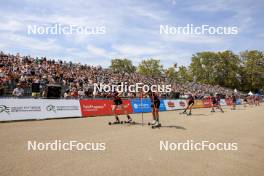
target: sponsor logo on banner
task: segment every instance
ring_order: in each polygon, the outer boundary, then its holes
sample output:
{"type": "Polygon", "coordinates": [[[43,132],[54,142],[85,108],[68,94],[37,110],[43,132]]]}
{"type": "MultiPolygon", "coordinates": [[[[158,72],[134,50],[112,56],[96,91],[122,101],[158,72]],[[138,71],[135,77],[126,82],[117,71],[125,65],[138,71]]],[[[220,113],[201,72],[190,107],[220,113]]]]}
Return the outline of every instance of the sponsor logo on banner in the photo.
{"type": "Polygon", "coordinates": [[[185,108],[186,106],[186,101],[180,100],[179,105],[181,106],[179,107],[185,108]]]}
{"type": "Polygon", "coordinates": [[[169,108],[175,108],[176,106],[174,102],[172,101],[168,101],[167,104],[169,108]]]}
{"type": "Polygon", "coordinates": [[[10,107],[4,105],[0,105],[0,113],[4,113],[4,112],[8,114],[9,114],[11,110],[10,111],[10,107]]]}
{"type": "Polygon", "coordinates": [[[47,111],[51,111],[56,113],[58,111],[66,111],[79,110],[79,106],[64,106],[56,105],[58,106],[52,105],[47,105],[46,108],[47,111]]]}
{"type": "Polygon", "coordinates": [[[0,113],[5,112],[9,114],[11,114],[15,112],[28,112],[41,111],[41,106],[12,106],[0,105],[0,113]]]}
{"type": "Polygon", "coordinates": [[[171,110],[184,109],[186,106],[186,101],[184,100],[164,100],[164,105],[165,103],[166,110],[171,110]]]}

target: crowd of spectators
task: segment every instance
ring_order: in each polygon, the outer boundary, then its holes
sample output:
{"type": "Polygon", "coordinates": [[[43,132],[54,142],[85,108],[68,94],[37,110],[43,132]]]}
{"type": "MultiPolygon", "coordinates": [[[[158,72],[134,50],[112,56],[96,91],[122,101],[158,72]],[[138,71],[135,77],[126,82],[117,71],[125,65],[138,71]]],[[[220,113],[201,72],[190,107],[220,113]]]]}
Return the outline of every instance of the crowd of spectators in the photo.
{"type": "MultiPolygon", "coordinates": [[[[126,73],[115,73],[110,69],[99,66],[92,66],[58,60],[47,59],[46,57],[36,58],[28,56],[20,56],[20,54],[13,55],[0,52],[0,96],[3,97],[13,96],[20,97],[27,97],[31,96],[38,97],[45,97],[47,92],[47,85],[61,85],[61,97],[68,98],[83,98],[106,97],[105,93],[99,92],[95,94],[93,88],[94,83],[101,84],[99,83],[108,84],[117,84],[121,82],[126,82],[131,85],[131,84],[142,83],[150,85],[157,84],[161,85],[168,84],[172,84],[172,91],[173,92],[161,95],[164,97],[168,97],[173,98],[185,95],[189,93],[195,93],[198,98],[201,98],[206,95],[218,93],[223,95],[232,93],[232,90],[218,86],[216,86],[205,84],[200,84],[192,82],[183,83],[171,82],[163,75],[153,78],[144,76],[138,73],[134,73],[130,74],[126,73]],[[32,85],[34,84],[39,85],[40,91],[36,92],[32,92],[32,85]]],[[[123,97],[137,97],[138,95],[128,92],[124,92],[123,97]]]]}

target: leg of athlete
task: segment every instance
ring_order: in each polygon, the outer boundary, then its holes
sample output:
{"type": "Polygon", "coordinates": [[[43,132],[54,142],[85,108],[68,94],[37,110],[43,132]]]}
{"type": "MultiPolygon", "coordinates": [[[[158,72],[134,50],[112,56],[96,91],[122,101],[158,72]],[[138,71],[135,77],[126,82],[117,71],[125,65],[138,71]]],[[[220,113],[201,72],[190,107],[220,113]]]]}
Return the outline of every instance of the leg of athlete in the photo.
{"type": "Polygon", "coordinates": [[[131,117],[124,107],[123,103],[122,105],[121,103],[120,107],[124,114],[127,116],[128,122],[132,122],[132,118],[131,117]]]}
{"type": "Polygon", "coordinates": [[[192,108],[194,104],[194,103],[192,103],[189,108],[189,112],[188,115],[192,115],[192,111],[191,113],[192,109],[192,108]]]}
{"type": "Polygon", "coordinates": [[[118,115],[116,114],[116,110],[118,106],[117,105],[113,105],[112,110],[112,112],[115,117],[117,123],[121,122],[120,121],[118,115]]]}

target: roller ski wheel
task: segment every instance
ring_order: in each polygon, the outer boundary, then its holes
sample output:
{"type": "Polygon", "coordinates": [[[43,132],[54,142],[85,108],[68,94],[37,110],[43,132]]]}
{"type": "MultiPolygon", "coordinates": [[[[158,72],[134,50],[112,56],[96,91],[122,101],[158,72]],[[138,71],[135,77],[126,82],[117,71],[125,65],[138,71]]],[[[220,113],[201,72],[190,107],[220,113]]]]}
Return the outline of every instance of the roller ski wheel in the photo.
{"type": "Polygon", "coordinates": [[[107,124],[112,125],[123,124],[123,121],[117,121],[113,122],[110,122],[107,124]]]}
{"type": "Polygon", "coordinates": [[[136,124],[136,122],[134,121],[124,121],[125,124],[136,124]]]}
{"type": "Polygon", "coordinates": [[[153,126],[154,124],[150,122],[148,122],[148,126],[153,126]]]}
{"type": "Polygon", "coordinates": [[[180,112],[179,114],[183,115],[181,114],[188,114],[185,112],[180,112]]]}
{"type": "Polygon", "coordinates": [[[152,129],[158,128],[162,127],[161,126],[160,122],[159,124],[151,126],[152,129]]]}

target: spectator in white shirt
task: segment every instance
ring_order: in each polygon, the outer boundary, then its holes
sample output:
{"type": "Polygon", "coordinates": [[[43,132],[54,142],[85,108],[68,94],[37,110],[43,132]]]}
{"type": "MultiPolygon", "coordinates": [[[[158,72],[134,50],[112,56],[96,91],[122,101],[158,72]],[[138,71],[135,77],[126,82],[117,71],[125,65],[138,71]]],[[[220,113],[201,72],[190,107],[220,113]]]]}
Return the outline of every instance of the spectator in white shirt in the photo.
{"type": "Polygon", "coordinates": [[[18,83],[17,86],[13,91],[12,95],[16,97],[22,97],[24,93],[24,89],[22,88],[20,83],[18,83]]]}

